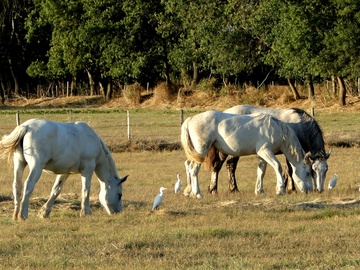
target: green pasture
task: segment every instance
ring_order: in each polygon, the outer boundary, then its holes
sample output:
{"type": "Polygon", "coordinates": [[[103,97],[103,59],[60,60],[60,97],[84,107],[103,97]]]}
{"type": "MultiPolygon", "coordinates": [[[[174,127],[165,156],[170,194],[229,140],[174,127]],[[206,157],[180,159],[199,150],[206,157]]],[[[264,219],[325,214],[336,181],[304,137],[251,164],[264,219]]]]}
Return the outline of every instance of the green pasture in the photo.
{"type": "MultiPolygon", "coordinates": [[[[185,156],[182,150],[147,151],[143,150],[121,152],[115,151],[113,155],[121,177],[129,173],[129,177],[123,186],[123,213],[109,217],[101,207],[97,197],[99,186],[94,176],[92,185],[91,200],[93,215],[83,218],[79,217],[81,183],[79,175],[71,175],[51,213],[50,220],[37,218],[37,212],[48,197],[55,177],[44,173],[36,186],[32,195],[28,220],[16,222],[12,220],[12,168],[5,159],[0,161],[0,269],[358,269],[360,265],[360,174],[359,169],[360,151],[358,147],[338,147],[333,144],[326,147],[333,150],[328,161],[329,167],[326,183],[336,172],[339,176],[338,185],[331,191],[325,190],[322,194],[314,193],[306,194],[298,193],[288,194],[279,197],[275,195],[275,175],[272,168],[268,168],[264,183],[266,194],[262,196],[254,196],[257,161],[256,156],[242,157],[238,165],[237,177],[240,193],[230,194],[227,189],[227,173],[224,167],[220,173],[219,192],[217,196],[206,193],[211,173],[202,169],[199,175],[203,199],[189,198],[173,192],[177,172],[181,174],[183,188],[186,183],[184,169],[185,156]],[[152,201],[161,186],[166,187],[164,202],[159,211],[151,212],[152,201]]],[[[132,141],[179,142],[180,112],[176,110],[152,110],[140,109],[130,111],[132,141]]],[[[127,112],[123,110],[97,110],[75,109],[71,111],[71,121],[87,121],[109,145],[127,144],[127,112]]],[[[327,113],[319,111],[316,117],[324,132],[325,137],[334,142],[345,140],[352,142],[360,139],[360,113],[327,113]]],[[[67,122],[70,118],[69,110],[29,110],[19,112],[21,122],[35,117],[67,122]]],[[[15,111],[0,111],[0,136],[9,133],[15,126],[15,111]]],[[[184,110],[185,118],[200,111],[184,110]]]]}

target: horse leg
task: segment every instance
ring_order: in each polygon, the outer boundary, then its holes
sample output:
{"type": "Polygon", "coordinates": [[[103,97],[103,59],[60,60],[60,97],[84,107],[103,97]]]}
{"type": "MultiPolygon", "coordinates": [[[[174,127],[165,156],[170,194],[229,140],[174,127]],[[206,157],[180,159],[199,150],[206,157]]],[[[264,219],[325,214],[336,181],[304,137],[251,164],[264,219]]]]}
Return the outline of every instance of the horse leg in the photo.
{"type": "Polygon", "coordinates": [[[282,169],[281,164],[276,157],[273,152],[268,149],[264,147],[257,151],[258,156],[262,158],[269,164],[274,168],[276,175],[277,179],[276,192],[277,195],[282,195],[285,193],[285,189],[284,182],[282,175],[282,169]]]}
{"type": "Polygon", "coordinates": [[[286,158],[286,164],[284,172],[283,170],[283,175],[284,179],[285,187],[287,187],[287,192],[289,193],[296,192],[295,184],[293,179],[292,176],[293,171],[291,166],[288,160],[286,158]]]}
{"type": "Polygon", "coordinates": [[[28,210],[29,200],[35,186],[41,175],[42,171],[42,167],[36,165],[32,166],[29,165],[29,173],[28,177],[24,183],[23,196],[21,203],[19,212],[16,218],[20,218],[24,220],[28,217],[28,210]]]}
{"type": "Polygon", "coordinates": [[[42,207],[39,211],[39,213],[38,215],[43,218],[49,218],[50,213],[53,205],[56,199],[61,192],[63,186],[69,175],[70,174],[61,174],[63,175],[58,175],[56,176],[56,180],[52,188],[49,199],[48,200],[42,207]]]}
{"type": "Polygon", "coordinates": [[[239,192],[237,185],[235,176],[235,172],[237,167],[237,164],[240,158],[241,157],[237,157],[231,156],[227,159],[226,166],[228,171],[229,183],[229,188],[230,192],[239,192]]]}
{"type": "Polygon", "coordinates": [[[81,209],[80,216],[91,215],[90,201],[90,197],[91,179],[91,173],[89,177],[89,175],[85,176],[83,175],[81,176],[82,182],[82,196],[81,209]]]}
{"type": "Polygon", "coordinates": [[[13,220],[17,220],[20,209],[20,205],[22,186],[22,179],[25,167],[27,166],[26,162],[22,161],[18,158],[16,154],[15,154],[13,160],[14,158],[14,174],[13,187],[14,205],[13,220]]]}
{"type": "Polygon", "coordinates": [[[209,193],[216,194],[217,194],[217,190],[218,178],[219,172],[223,164],[226,159],[227,155],[223,154],[218,151],[217,150],[213,161],[212,168],[211,179],[210,184],[208,188],[209,193]]]}
{"type": "Polygon", "coordinates": [[[196,196],[197,198],[201,198],[203,197],[200,191],[198,180],[198,173],[200,169],[201,165],[201,163],[199,163],[192,161],[190,164],[190,168],[191,186],[191,191],[190,196],[196,196]]]}
{"type": "Polygon", "coordinates": [[[191,192],[191,183],[190,166],[191,162],[190,160],[186,160],[184,164],[185,166],[187,182],[187,184],[186,188],[185,188],[183,193],[185,196],[189,196],[191,192]]]}
{"type": "Polygon", "coordinates": [[[258,162],[257,174],[257,178],[255,188],[255,193],[256,195],[260,195],[265,193],[263,187],[263,179],[266,171],[267,165],[266,161],[262,158],[260,156],[258,162]]]}

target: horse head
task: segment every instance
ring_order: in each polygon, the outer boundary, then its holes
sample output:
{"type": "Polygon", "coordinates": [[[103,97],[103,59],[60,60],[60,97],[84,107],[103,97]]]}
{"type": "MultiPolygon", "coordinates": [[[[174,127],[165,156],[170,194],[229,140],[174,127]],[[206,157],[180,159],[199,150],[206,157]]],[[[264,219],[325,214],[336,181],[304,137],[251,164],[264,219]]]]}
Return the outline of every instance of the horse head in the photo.
{"type": "Polygon", "coordinates": [[[313,155],[309,153],[306,155],[307,157],[308,162],[310,162],[312,169],[312,176],[314,180],[315,188],[316,191],[320,193],[324,191],[324,186],[326,175],[328,168],[327,160],[330,156],[331,152],[332,151],[326,152],[322,150],[313,155]]]}
{"type": "Polygon", "coordinates": [[[307,192],[311,190],[312,190],[311,171],[311,165],[309,162],[309,158],[306,154],[303,161],[303,162],[300,163],[300,166],[296,166],[296,167],[290,163],[293,168],[293,172],[292,177],[297,186],[301,192],[307,192]]]}
{"type": "Polygon", "coordinates": [[[128,175],[124,176],[126,177],[120,178],[116,176],[115,175],[115,180],[110,183],[106,183],[102,181],[99,181],[100,185],[100,189],[99,198],[101,205],[105,208],[106,212],[110,215],[121,212],[122,210],[122,204],[121,200],[122,196],[122,183],[126,181],[128,175]]]}

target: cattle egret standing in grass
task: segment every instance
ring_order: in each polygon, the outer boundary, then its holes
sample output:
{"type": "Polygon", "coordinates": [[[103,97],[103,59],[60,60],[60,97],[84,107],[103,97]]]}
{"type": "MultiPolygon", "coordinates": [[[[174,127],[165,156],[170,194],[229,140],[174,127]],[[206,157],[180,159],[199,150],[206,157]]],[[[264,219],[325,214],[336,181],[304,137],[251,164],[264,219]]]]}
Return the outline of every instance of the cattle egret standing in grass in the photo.
{"type": "Polygon", "coordinates": [[[154,200],[152,209],[153,211],[158,209],[159,207],[162,203],[164,195],[164,190],[167,188],[161,187],[160,190],[160,194],[157,195],[154,200]]]}
{"type": "Polygon", "coordinates": [[[328,190],[330,190],[334,188],[336,186],[337,180],[338,175],[335,173],[334,177],[331,179],[330,179],[328,187],[328,190]]]}
{"type": "Polygon", "coordinates": [[[174,189],[175,193],[179,193],[181,189],[180,174],[177,174],[177,183],[176,181],[174,189]]]}

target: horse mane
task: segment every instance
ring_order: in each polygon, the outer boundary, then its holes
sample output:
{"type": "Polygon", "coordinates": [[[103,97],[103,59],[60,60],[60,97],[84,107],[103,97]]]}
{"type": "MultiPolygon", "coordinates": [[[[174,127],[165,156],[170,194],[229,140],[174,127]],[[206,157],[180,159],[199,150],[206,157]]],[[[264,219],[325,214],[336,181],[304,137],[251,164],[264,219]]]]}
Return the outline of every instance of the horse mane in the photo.
{"type": "Polygon", "coordinates": [[[100,137],[99,137],[101,145],[102,148],[105,154],[106,159],[108,160],[114,170],[114,175],[118,177],[118,173],[116,169],[116,165],[114,160],[109,149],[100,137]]]}
{"type": "Polygon", "coordinates": [[[270,118],[277,123],[277,124],[280,128],[282,137],[284,142],[285,142],[285,148],[289,151],[292,156],[295,156],[297,161],[299,161],[304,158],[305,153],[294,131],[286,124],[278,119],[274,117],[269,115],[270,118]]]}
{"type": "Polygon", "coordinates": [[[301,117],[303,125],[302,126],[303,132],[307,134],[306,139],[307,137],[307,141],[302,143],[305,143],[306,145],[309,149],[303,149],[306,151],[311,151],[311,154],[314,155],[318,154],[322,155],[326,154],[325,151],[324,140],[323,133],[320,127],[316,121],[313,117],[303,110],[298,108],[292,108],[293,112],[297,114],[301,117]]]}

